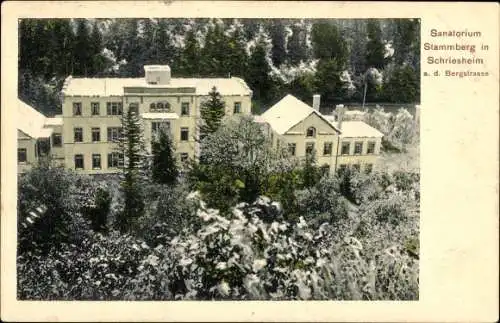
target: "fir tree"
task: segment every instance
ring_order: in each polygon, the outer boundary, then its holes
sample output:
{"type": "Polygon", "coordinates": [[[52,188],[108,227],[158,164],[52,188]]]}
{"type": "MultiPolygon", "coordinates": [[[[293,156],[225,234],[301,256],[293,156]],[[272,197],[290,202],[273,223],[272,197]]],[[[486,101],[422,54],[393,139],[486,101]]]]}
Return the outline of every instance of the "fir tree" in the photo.
{"type": "Polygon", "coordinates": [[[376,20],[371,19],[367,24],[367,33],[369,40],[366,45],[366,62],[369,67],[374,67],[378,69],[382,69],[385,64],[385,47],[382,41],[382,34],[380,26],[380,23],[376,20]]]}
{"type": "Polygon", "coordinates": [[[272,59],[274,66],[278,67],[285,62],[287,54],[286,48],[285,29],[283,23],[279,20],[275,20],[270,27],[270,34],[272,41],[272,59]]]}
{"type": "Polygon", "coordinates": [[[166,19],[160,19],[158,22],[157,32],[155,40],[154,39],[153,44],[156,48],[155,57],[156,62],[163,64],[171,65],[175,56],[175,48],[172,42],[171,36],[168,30],[168,25],[166,19]]]}
{"type": "Polygon", "coordinates": [[[398,19],[393,22],[393,26],[395,24],[394,47],[398,49],[395,52],[395,63],[399,65],[405,63],[412,63],[412,66],[416,67],[415,62],[420,62],[420,44],[419,40],[420,30],[420,21],[417,19],[398,19]]]}
{"type": "Polygon", "coordinates": [[[347,62],[348,52],[346,43],[342,36],[335,25],[329,22],[318,22],[313,25],[311,35],[313,47],[314,57],[321,60],[336,60],[338,66],[342,69],[347,62]]]}
{"type": "Polygon", "coordinates": [[[288,41],[287,47],[288,59],[290,64],[295,65],[301,63],[299,62],[306,59],[307,50],[306,52],[305,32],[300,25],[295,24],[291,26],[292,34],[288,41]]]}
{"type": "Polygon", "coordinates": [[[86,19],[77,19],[77,27],[74,50],[74,57],[75,63],[74,74],[78,76],[87,76],[91,70],[92,60],[92,56],[90,52],[90,47],[91,47],[88,23],[86,19]]]}
{"type": "Polygon", "coordinates": [[[97,75],[103,72],[106,68],[108,63],[106,59],[102,54],[104,48],[103,43],[102,35],[99,29],[98,21],[96,19],[92,27],[92,32],[90,36],[90,53],[92,56],[92,64],[90,70],[90,75],[97,75]]]}
{"type": "Polygon", "coordinates": [[[202,139],[206,136],[215,132],[219,129],[223,118],[225,114],[225,103],[222,99],[222,97],[215,86],[210,90],[212,91],[208,93],[209,97],[207,101],[203,102],[201,106],[201,112],[202,124],[200,128],[200,139],[202,139]]]}
{"type": "Polygon", "coordinates": [[[226,55],[227,64],[226,65],[229,73],[234,76],[243,77],[246,72],[248,64],[248,57],[246,51],[246,41],[241,26],[236,25],[234,30],[228,39],[228,52],[226,55]]]}
{"type": "Polygon", "coordinates": [[[173,184],[176,182],[178,175],[178,171],[175,157],[173,144],[169,134],[167,133],[166,129],[160,129],[157,137],[152,143],[152,156],[153,154],[152,172],[153,180],[158,183],[165,184],[173,184]]]}
{"type": "Polygon", "coordinates": [[[390,102],[405,103],[416,103],[420,102],[420,96],[419,75],[417,71],[408,65],[403,67],[398,68],[393,72],[388,81],[384,86],[385,93],[387,98],[390,102]]]}
{"type": "Polygon", "coordinates": [[[261,103],[266,103],[270,100],[273,87],[273,82],[270,76],[271,68],[268,63],[265,45],[262,40],[257,43],[252,52],[249,61],[248,73],[245,79],[254,92],[254,98],[261,103]]]}
{"type": "Polygon", "coordinates": [[[180,56],[179,67],[180,73],[185,76],[189,76],[193,77],[196,76],[200,76],[199,62],[200,54],[200,47],[194,30],[189,30],[185,36],[185,45],[180,56]]]}
{"type": "Polygon", "coordinates": [[[119,144],[119,150],[123,154],[124,160],[123,159],[122,180],[121,185],[124,197],[124,208],[122,214],[119,215],[117,222],[119,229],[123,232],[128,231],[133,225],[136,219],[143,215],[145,208],[143,188],[147,178],[147,159],[143,137],[143,133],[139,118],[135,111],[129,109],[127,113],[122,119],[122,133],[119,144]]]}
{"type": "Polygon", "coordinates": [[[228,43],[226,35],[224,34],[223,25],[216,23],[211,27],[209,28],[205,38],[205,44],[202,50],[201,58],[199,63],[202,69],[202,74],[213,76],[226,76],[229,72],[227,68],[227,61],[226,56],[228,52],[228,43]]]}
{"type": "Polygon", "coordinates": [[[317,66],[316,78],[315,85],[316,90],[322,97],[322,101],[327,105],[340,101],[345,94],[345,91],[341,77],[342,69],[341,65],[334,59],[330,60],[320,60],[317,66]]]}

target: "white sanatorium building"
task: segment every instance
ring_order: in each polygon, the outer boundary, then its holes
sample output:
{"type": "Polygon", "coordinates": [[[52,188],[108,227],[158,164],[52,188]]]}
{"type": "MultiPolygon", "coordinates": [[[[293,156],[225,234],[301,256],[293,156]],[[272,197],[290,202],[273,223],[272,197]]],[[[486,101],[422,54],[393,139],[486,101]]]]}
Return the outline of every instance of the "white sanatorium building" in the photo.
{"type": "MultiPolygon", "coordinates": [[[[145,142],[149,150],[152,136],[162,127],[170,128],[179,162],[198,157],[198,147],[196,141],[200,115],[200,106],[215,85],[226,104],[226,115],[250,115],[252,91],[242,79],[234,77],[226,78],[171,78],[170,67],[163,65],[145,65],[145,78],[67,78],[62,90],[62,115],[51,118],[47,118],[23,102],[18,101],[18,171],[23,172],[42,155],[50,155],[54,161],[70,169],[89,174],[118,172],[122,159],[116,151],[116,140],[120,132],[122,115],[130,109],[136,110],[143,124],[145,142]]],[[[319,95],[314,96],[313,108],[291,96],[288,95],[255,120],[267,124],[267,129],[272,132],[275,143],[286,143],[291,154],[300,158],[309,153],[315,153],[318,164],[328,165],[331,171],[350,165],[367,170],[372,168],[380,149],[382,133],[361,121],[343,121],[343,108],[338,108],[336,116],[324,116],[319,111],[319,95]]]]}

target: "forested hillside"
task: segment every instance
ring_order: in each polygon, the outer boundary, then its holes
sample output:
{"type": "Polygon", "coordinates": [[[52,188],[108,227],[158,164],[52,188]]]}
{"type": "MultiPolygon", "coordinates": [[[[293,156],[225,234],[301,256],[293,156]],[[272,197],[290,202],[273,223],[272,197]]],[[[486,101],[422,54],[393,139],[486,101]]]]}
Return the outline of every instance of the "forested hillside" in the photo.
{"type": "Polygon", "coordinates": [[[19,84],[19,97],[47,115],[57,114],[60,110],[59,94],[63,81],[68,75],[92,77],[142,77],[144,64],[169,64],[174,77],[226,77],[230,75],[244,78],[254,92],[254,112],[260,113],[289,92],[310,104],[314,93],[322,94],[322,105],[330,106],[336,103],[362,102],[366,83],[366,102],[418,103],[420,99],[420,22],[415,19],[358,20],[354,19],[319,20],[275,19],[48,19],[26,19],[20,21],[19,84]]]}

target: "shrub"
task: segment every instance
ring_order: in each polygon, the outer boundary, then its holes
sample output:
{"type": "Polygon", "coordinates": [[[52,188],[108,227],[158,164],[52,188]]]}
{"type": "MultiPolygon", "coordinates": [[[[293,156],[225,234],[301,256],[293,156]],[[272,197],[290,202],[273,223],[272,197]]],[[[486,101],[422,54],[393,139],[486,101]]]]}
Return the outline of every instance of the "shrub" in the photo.
{"type": "Polygon", "coordinates": [[[364,253],[362,244],[354,238],[347,237],[341,243],[331,243],[331,236],[336,234],[327,223],[316,230],[311,230],[302,218],[294,225],[278,220],[266,225],[257,214],[245,214],[240,205],[229,219],[220,216],[217,211],[202,208],[197,212],[204,220],[206,225],[196,232],[179,236],[172,241],[168,249],[169,268],[169,279],[172,293],[176,299],[270,299],[274,300],[295,299],[415,299],[418,294],[418,263],[412,258],[401,252],[399,247],[388,249],[377,249],[372,253],[364,253]]]}
{"type": "Polygon", "coordinates": [[[341,220],[345,220],[347,216],[347,204],[344,197],[340,193],[340,183],[336,177],[323,176],[315,186],[309,189],[297,191],[296,193],[298,203],[297,214],[303,215],[306,220],[314,227],[316,228],[325,222],[329,223],[333,225],[339,224],[341,220]]]}
{"type": "Polygon", "coordinates": [[[80,243],[88,234],[89,228],[89,220],[84,217],[81,212],[83,209],[95,207],[95,196],[96,188],[88,177],[78,175],[64,169],[41,166],[32,169],[26,173],[19,176],[18,189],[18,240],[20,253],[36,248],[46,250],[61,243],[80,243]],[[29,214],[40,207],[44,208],[46,212],[40,212],[38,218],[29,214]]]}

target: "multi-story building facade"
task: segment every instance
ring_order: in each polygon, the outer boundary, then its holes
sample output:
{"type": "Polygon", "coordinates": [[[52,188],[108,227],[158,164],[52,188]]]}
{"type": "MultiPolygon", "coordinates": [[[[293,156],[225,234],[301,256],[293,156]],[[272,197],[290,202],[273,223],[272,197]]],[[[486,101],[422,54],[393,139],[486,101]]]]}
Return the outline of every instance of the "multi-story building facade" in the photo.
{"type": "Polygon", "coordinates": [[[110,173],[118,171],[122,159],[117,152],[116,141],[121,131],[122,117],[130,109],[137,111],[143,126],[146,148],[150,151],[152,137],[162,126],[170,130],[179,162],[196,157],[198,151],[196,139],[198,135],[200,116],[200,106],[214,86],[220,94],[226,105],[226,115],[243,114],[250,114],[252,92],[243,80],[235,77],[227,78],[172,78],[169,66],[161,65],[145,65],[145,78],[67,78],[62,91],[62,134],[66,167],[85,173],[110,173]]]}
{"type": "MultiPolygon", "coordinates": [[[[150,151],[152,138],[163,127],[170,131],[179,163],[198,156],[199,151],[197,142],[200,120],[200,107],[214,86],[220,94],[226,106],[226,116],[251,114],[251,103],[252,91],[241,78],[171,78],[170,67],[163,65],[150,65],[145,67],[145,78],[67,78],[62,90],[62,115],[51,118],[47,118],[20,100],[18,110],[18,146],[19,172],[24,171],[42,155],[50,155],[52,159],[70,169],[89,174],[113,173],[119,170],[124,160],[117,150],[117,140],[120,136],[123,116],[131,109],[135,110],[142,124],[146,149],[150,151]]],[[[380,153],[382,133],[360,120],[344,120],[344,107],[338,107],[334,115],[324,115],[319,112],[320,96],[315,94],[312,107],[288,94],[263,114],[254,118],[268,129],[275,145],[285,145],[292,156],[300,158],[313,153],[318,164],[329,168],[331,172],[349,166],[369,171],[373,168],[380,153]]]]}
{"type": "Polygon", "coordinates": [[[317,164],[329,168],[330,172],[347,167],[351,167],[370,172],[374,167],[380,153],[382,134],[381,132],[362,121],[343,121],[344,110],[343,106],[338,106],[335,115],[324,116],[319,112],[320,98],[319,94],[313,97],[313,108],[289,94],[288,95],[269,109],[259,118],[259,122],[266,122],[275,136],[274,143],[278,145],[286,145],[290,155],[299,158],[304,158],[309,154],[313,154],[317,164]]]}

